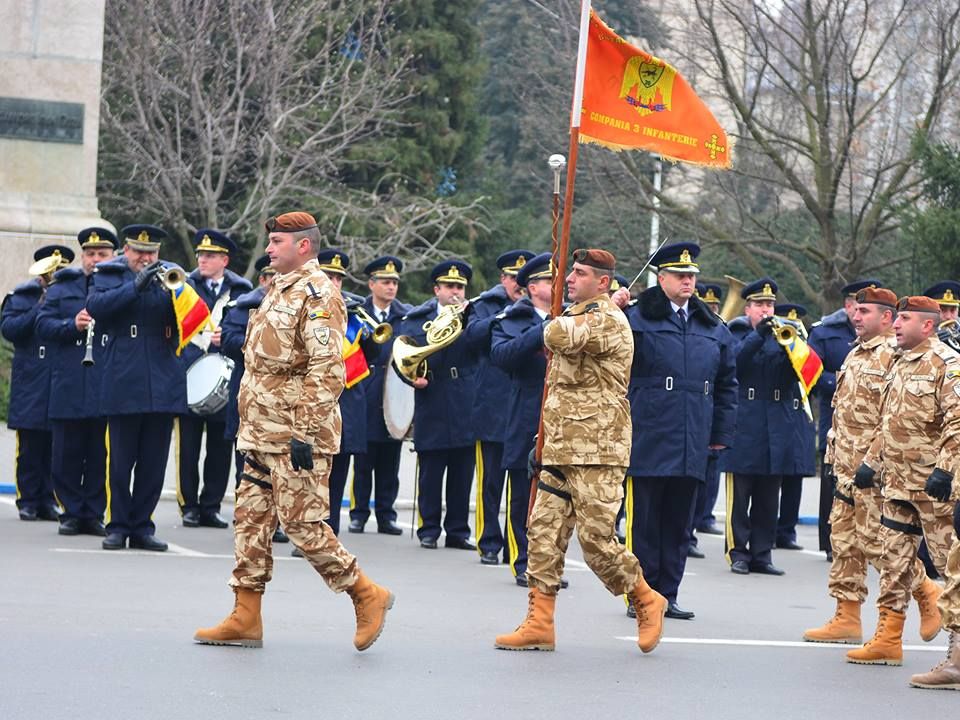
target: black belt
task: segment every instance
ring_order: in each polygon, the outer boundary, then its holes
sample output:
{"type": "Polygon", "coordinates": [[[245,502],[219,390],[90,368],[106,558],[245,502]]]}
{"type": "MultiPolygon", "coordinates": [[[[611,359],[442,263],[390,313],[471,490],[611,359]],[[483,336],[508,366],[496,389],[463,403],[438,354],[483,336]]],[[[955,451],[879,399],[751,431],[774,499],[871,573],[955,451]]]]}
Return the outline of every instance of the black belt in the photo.
{"type": "MultiPolygon", "coordinates": [[[[568,502],[572,501],[571,495],[567,492],[553,486],[547,484],[539,479],[537,485],[538,489],[558,497],[568,502]]],[[[566,478],[560,470],[551,466],[540,466],[541,472],[546,472],[562,482],[566,483],[566,478]]]]}
{"type": "Polygon", "coordinates": [[[840,490],[834,489],[834,497],[851,506],[855,505],[854,499],[851,497],[846,495],[839,491],[840,490]]]}
{"type": "MultiPolygon", "coordinates": [[[[449,377],[452,379],[458,379],[460,375],[458,368],[455,366],[448,368],[449,377]]],[[[428,369],[425,377],[428,381],[432,381],[435,379],[435,375],[433,371],[428,369]]]]}
{"type": "Polygon", "coordinates": [[[891,519],[882,515],[880,524],[892,530],[907,534],[918,536],[922,536],[923,532],[921,527],[899,522],[891,519]]]}
{"type": "Polygon", "coordinates": [[[713,389],[710,382],[706,380],[700,381],[672,376],[633,376],[630,381],[630,386],[642,389],[656,389],[661,388],[667,391],[680,390],[710,395],[713,389]]]}
{"type": "Polygon", "coordinates": [[[740,393],[741,397],[745,398],[746,400],[751,401],[758,399],[766,399],[773,402],[778,402],[792,400],[794,409],[799,409],[800,405],[800,400],[790,396],[790,391],[785,389],[777,388],[773,389],[767,398],[763,398],[761,393],[757,388],[751,387],[742,387],[740,393]]]}

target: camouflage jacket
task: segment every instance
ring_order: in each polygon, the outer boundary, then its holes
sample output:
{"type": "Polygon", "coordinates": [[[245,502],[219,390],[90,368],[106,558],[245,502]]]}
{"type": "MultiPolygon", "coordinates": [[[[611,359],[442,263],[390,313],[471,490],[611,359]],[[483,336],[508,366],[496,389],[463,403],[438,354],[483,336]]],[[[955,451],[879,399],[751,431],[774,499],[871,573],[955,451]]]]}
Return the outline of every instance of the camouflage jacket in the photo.
{"type": "Polygon", "coordinates": [[[544,430],[543,465],[609,465],[626,467],[629,463],[632,432],[630,409],[627,397],[634,346],[632,333],[625,315],[605,294],[571,306],[559,317],[547,323],[544,329],[544,344],[553,353],[547,370],[548,394],[544,410],[544,430]]]}
{"type": "Polygon", "coordinates": [[[850,496],[853,477],[881,426],[881,408],[887,375],[894,361],[897,348],[894,332],[890,330],[867,341],[856,340],[836,375],[835,392],[832,399],[833,416],[831,428],[827,436],[825,462],[833,465],[840,491],[850,496]]]}
{"type": "Polygon", "coordinates": [[[277,277],[258,308],[251,314],[244,344],[244,372],[238,394],[240,424],[237,447],[268,453],[288,452],[291,438],[311,444],[316,454],[334,455],[340,450],[341,418],[338,401],[345,382],[342,346],[347,313],[340,294],[313,259],[299,268],[277,277]]]}
{"type": "Polygon", "coordinates": [[[936,466],[957,476],[960,457],[960,356],[934,337],[930,337],[911,350],[900,352],[888,375],[882,410],[881,432],[875,436],[864,462],[876,470],[881,470],[885,497],[890,499],[930,500],[924,491],[925,482],[936,466]]]}

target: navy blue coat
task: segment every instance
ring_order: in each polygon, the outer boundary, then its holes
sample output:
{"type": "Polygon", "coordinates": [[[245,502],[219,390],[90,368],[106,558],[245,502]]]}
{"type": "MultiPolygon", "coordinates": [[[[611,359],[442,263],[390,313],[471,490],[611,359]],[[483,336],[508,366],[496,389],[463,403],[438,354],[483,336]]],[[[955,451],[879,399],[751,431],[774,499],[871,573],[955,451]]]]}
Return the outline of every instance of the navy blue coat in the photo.
{"type": "Polygon", "coordinates": [[[476,440],[503,443],[508,420],[504,416],[504,401],[509,392],[510,381],[506,372],[490,362],[491,336],[491,327],[495,319],[511,302],[504,287],[499,284],[483,293],[471,303],[468,327],[465,331],[466,342],[471,353],[476,354],[476,395],[470,418],[476,440]]]}
{"type": "MultiPolygon", "coordinates": [[[[429,386],[416,392],[414,418],[414,442],[416,451],[426,451],[459,448],[474,445],[474,438],[469,418],[475,395],[475,366],[474,357],[469,351],[462,333],[452,344],[427,358],[429,386]]],[[[426,335],[423,324],[437,317],[437,301],[435,297],[406,314],[401,327],[402,334],[410,336],[420,346],[426,345],[426,335]]]]}
{"type": "Polygon", "coordinates": [[[634,338],[634,353],[629,390],[633,431],[629,475],[645,477],[689,477],[705,480],[710,444],[729,446],[733,445],[738,406],[735,343],[727,327],[696,297],[689,298],[687,309],[689,313],[685,328],[660,287],[656,286],[643,291],[636,304],[627,308],[626,313],[634,338]]]}
{"type": "Polygon", "coordinates": [[[95,418],[100,416],[99,405],[103,373],[106,338],[99,326],[95,325],[93,348],[94,366],[84,367],[82,361],[86,353],[87,332],[76,330],[75,317],[87,304],[88,293],[93,284],[93,275],[86,276],[81,269],[72,267],[59,270],[55,276],[56,282],[48,289],[46,299],[39,311],[36,328],[38,335],[53,350],[49,415],[53,419],[72,419],[95,418]]]}
{"type": "MultiPolygon", "coordinates": [[[[199,296],[211,311],[219,298],[225,295],[229,295],[230,301],[234,301],[242,295],[251,292],[253,288],[250,282],[246,279],[229,270],[225,271],[216,298],[212,295],[204,280],[198,270],[194,270],[187,278],[187,282],[196,290],[199,296]]],[[[190,342],[182,351],[180,358],[184,373],[188,368],[205,353],[196,345],[190,342]]],[[[215,422],[225,422],[227,412],[226,407],[218,412],[210,415],[202,416],[207,420],[215,422]]],[[[222,349],[213,345],[209,345],[208,353],[220,353],[222,349]]],[[[221,322],[221,329],[223,320],[227,312],[225,307],[221,322]]],[[[186,406],[182,412],[188,412],[186,406]]]]}
{"type": "MultiPolygon", "coordinates": [[[[142,293],[137,293],[134,284],[135,273],[129,268],[124,257],[98,264],[94,276],[93,291],[88,298],[88,311],[108,337],[103,365],[104,380],[102,384],[100,409],[102,415],[114,415],[181,412],[186,404],[186,382],[183,367],[176,353],[178,338],[171,294],[156,282],[149,283],[142,293]]],[[[163,263],[167,267],[176,267],[169,263],[163,263]]]]}
{"type": "MultiPolygon", "coordinates": [[[[383,412],[384,372],[390,371],[390,361],[394,339],[376,347],[377,353],[368,359],[370,374],[362,383],[366,400],[367,442],[380,442],[395,441],[386,429],[383,412]]],[[[388,312],[387,321],[392,327],[394,332],[393,339],[400,334],[403,317],[413,308],[409,305],[393,299],[388,312]]],[[[363,306],[373,319],[377,318],[372,296],[366,296],[363,306]]]]}
{"type": "Polygon", "coordinates": [[[536,312],[530,300],[524,297],[505,310],[493,325],[490,356],[492,364],[509,374],[509,389],[504,414],[506,421],[502,465],[505,470],[520,470],[526,468],[528,456],[535,443],[534,439],[539,427],[542,396],[547,364],[543,340],[543,321],[536,312]]]}
{"type": "Polygon", "coordinates": [[[813,390],[819,404],[819,448],[823,451],[826,447],[826,436],[832,424],[832,401],[836,385],[836,374],[841,367],[856,337],[853,327],[849,321],[845,310],[842,308],[826,316],[812,327],[809,337],[809,346],[817,352],[823,362],[823,372],[813,390]]]}
{"type": "Polygon", "coordinates": [[[38,279],[33,279],[18,286],[5,297],[0,312],[0,330],[3,336],[14,345],[11,375],[8,428],[20,430],[49,430],[48,410],[51,370],[50,349],[41,340],[35,331],[35,322],[43,300],[43,289],[38,279]]]}
{"type": "Polygon", "coordinates": [[[763,475],[803,475],[808,464],[801,423],[807,423],[801,401],[797,377],[785,352],[772,335],[764,337],[754,331],[744,316],[730,322],[729,328],[737,343],[737,376],[739,383],[739,399],[735,437],[731,448],[721,453],[720,470],[737,473],[763,475]]]}
{"type": "Polygon", "coordinates": [[[235,362],[229,385],[229,398],[225,411],[225,438],[235,440],[239,427],[239,420],[237,400],[240,383],[244,370],[243,348],[250,311],[259,307],[266,293],[266,288],[258,287],[242,295],[228,305],[221,324],[221,342],[220,351],[235,362]]]}
{"type": "MultiPolygon", "coordinates": [[[[338,401],[342,420],[340,454],[346,454],[365,453],[367,449],[367,406],[365,382],[369,377],[349,388],[344,388],[338,401]]],[[[369,367],[371,361],[379,356],[380,348],[369,336],[361,341],[360,346],[369,367]]],[[[341,291],[345,302],[363,302],[363,298],[347,291],[341,291]]]]}

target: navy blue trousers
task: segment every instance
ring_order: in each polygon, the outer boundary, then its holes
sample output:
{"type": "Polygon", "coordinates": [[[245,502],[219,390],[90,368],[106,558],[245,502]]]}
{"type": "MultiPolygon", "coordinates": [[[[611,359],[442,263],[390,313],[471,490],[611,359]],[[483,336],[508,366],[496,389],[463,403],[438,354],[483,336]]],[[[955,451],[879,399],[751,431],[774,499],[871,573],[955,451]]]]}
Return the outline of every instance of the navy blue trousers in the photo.
{"type": "Polygon", "coordinates": [[[177,472],[177,492],[181,513],[190,510],[199,510],[202,515],[219,513],[228,483],[232,458],[233,441],[225,438],[225,422],[211,420],[195,415],[181,415],[176,418],[175,431],[178,463],[177,472]],[[199,463],[205,428],[206,432],[206,453],[203,464],[203,487],[201,492],[199,463]]]}
{"type": "Polygon", "coordinates": [[[354,455],[354,472],[351,495],[350,518],[365,524],[370,517],[370,503],[371,491],[374,495],[374,510],[378,525],[396,521],[397,516],[395,505],[399,490],[399,473],[402,443],[399,441],[367,442],[367,452],[354,455]]]}
{"type": "Polygon", "coordinates": [[[154,535],[155,527],[151,517],[162,492],[174,418],[171,414],[151,413],[129,415],[109,416],[107,422],[107,476],[106,529],[108,533],[141,536],[154,535]]]}
{"type": "MultiPolygon", "coordinates": [[[[505,472],[501,467],[503,448],[503,443],[477,440],[476,445],[477,502],[475,524],[476,538],[479,552],[498,554],[505,547],[504,538],[499,519],[499,514],[505,483],[505,472]]],[[[503,560],[508,561],[507,552],[503,560]]]]}
{"type": "Polygon", "coordinates": [[[52,432],[42,430],[16,430],[15,483],[17,499],[16,503],[18,508],[37,510],[41,507],[55,505],[54,491],[51,473],[52,453],[52,432]]]}
{"type": "Polygon", "coordinates": [[[444,474],[446,476],[446,512],[443,517],[442,527],[448,539],[467,540],[471,534],[468,521],[469,500],[475,461],[474,447],[468,446],[464,447],[420,452],[418,456],[419,469],[418,476],[418,525],[417,534],[420,539],[436,539],[440,537],[443,499],[444,474]]]}
{"type": "Polygon", "coordinates": [[[106,500],[106,446],[105,441],[106,421],[99,418],[52,420],[53,451],[52,460],[53,483],[57,498],[64,509],[62,519],[74,519],[84,521],[99,521],[103,518],[106,500]]]}
{"type": "Polygon", "coordinates": [[[326,521],[335,534],[339,535],[340,525],[341,508],[349,469],[351,456],[349,453],[341,453],[333,456],[329,481],[329,504],[330,514],[326,521]]]}
{"type": "Polygon", "coordinates": [[[777,475],[768,476],[737,473],[727,473],[727,499],[728,507],[725,550],[729,563],[742,560],[752,564],[771,563],[776,533],[778,505],[781,476],[777,475]]]}
{"type": "Polygon", "coordinates": [[[688,477],[630,477],[628,483],[626,503],[627,546],[638,559],[648,584],[671,601],[676,601],[687,558],[696,495],[700,480],[688,477]]]}
{"type": "Polygon", "coordinates": [[[714,525],[716,519],[713,512],[719,494],[720,474],[718,460],[714,453],[708,459],[705,480],[698,489],[693,526],[698,530],[714,525]]]}
{"type": "Polygon", "coordinates": [[[515,577],[526,573],[527,563],[527,524],[530,496],[530,482],[526,468],[509,469],[507,484],[506,555],[505,560],[509,565],[515,577]]]}
{"type": "Polygon", "coordinates": [[[776,538],[777,543],[795,542],[797,538],[796,527],[798,522],[802,491],[803,476],[784,476],[782,480],[779,507],[779,514],[777,523],[776,538]]]}

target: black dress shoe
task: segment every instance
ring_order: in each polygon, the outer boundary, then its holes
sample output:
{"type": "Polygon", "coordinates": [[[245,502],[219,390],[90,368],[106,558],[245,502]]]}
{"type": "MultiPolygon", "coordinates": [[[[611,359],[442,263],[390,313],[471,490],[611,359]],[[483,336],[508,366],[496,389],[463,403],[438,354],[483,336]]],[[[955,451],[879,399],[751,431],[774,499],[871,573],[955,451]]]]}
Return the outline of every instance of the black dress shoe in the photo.
{"type": "Polygon", "coordinates": [[[295,546],[294,546],[291,551],[291,556],[294,557],[303,558],[304,556],[301,550],[295,546]]]}
{"type": "Polygon", "coordinates": [[[480,560],[481,564],[488,565],[499,565],[499,558],[497,553],[487,552],[482,554],[480,560]]]}
{"type": "Polygon", "coordinates": [[[99,519],[87,519],[80,522],[80,533],[94,536],[105,537],[107,533],[103,524],[99,519]]]}
{"type": "Polygon", "coordinates": [[[351,520],[348,527],[348,532],[353,533],[364,533],[364,523],[358,520],[351,520]]]}
{"type": "Polygon", "coordinates": [[[450,538],[448,537],[445,542],[445,547],[447,548],[476,551],[477,547],[475,543],[468,538],[450,538]]]}
{"type": "Polygon", "coordinates": [[[60,510],[54,505],[42,505],[37,510],[36,515],[38,519],[46,521],[59,521],[60,517],[60,510]]]}
{"type": "Polygon", "coordinates": [[[79,535],[81,531],[81,525],[79,520],[74,518],[67,518],[65,519],[61,519],[58,530],[58,535],[71,536],[79,535]]]}
{"type": "Polygon", "coordinates": [[[669,602],[668,607],[666,611],[665,616],[669,618],[683,620],[691,620],[695,618],[695,612],[684,610],[678,606],[677,602],[669,602]]]}
{"type": "Polygon", "coordinates": [[[212,513],[204,513],[200,515],[199,524],[204,527],[208,527],[221,529],[229,527],[229,523],[222,518],[218,513],[214,512],[212,513]]]}
{"type": "Polygon", "coordinates": [[[102,548],[106,550],[118,550],[126,548],[126,537],[120,533],[109,533],[102,542],[102,548]]]}
{"type": "Polygon", "coordinates": [[[438,545],[436,538],[424,538],[420,540],[420,547],[427,549],[437,549],[438,545]]]}
{"type": "Polygon", "coordinates": [[[785,540],[781,541],[776,541],[776,548],[781,549],[798,551],[799,550],[803,550],[803,547],[793,540],[785,540]]]}
{"type": "Polygon", "coordinates": [[[832,563],[834,558],[833,553],[831,550],[827,550],[829,551],[825,551],[826,559],[827,562],[831,562],[832,563]]]}
{"type": "Polygon", "coordinates": [[[380,534],[384,534],[396,536],[402,535],[403,529],[391,520],[387,522],[378,524],[377,532],[380,534]]]}
{"type": "Polygon", "coordinates": [[[191,509],[189,510],[185,510],[182,515],[182,526],[191,528],[199,527],[200,523],[200,515],[198,510],[191,509]]]}
{"type": "Polygon", "coordinates": [[[704,553],[699,550],[698,546],[692,544],[688,547],[687,556],[689,558],[699,559],[703,559],[706,557],[704,553]]]}
{"type": "Polygon", "coordinates": [[[720,529],[716,525],[711,523],[711,524],[696,528],[697,533],[712,535],[725,535],[724,530],[720,529]]]}
{"type": "Polygon", "coordinates": [[[737,560],[732,563],[731,568],[731,572],[742,575],[748,575],[750,572],[750,567],[745,560],[737,560]]]}
{"type": "Polygon", "coordinates": [[[785,575],[785,571],[776,567],[771,563],[754,563],[749,566],[750,572],[760,574],[779,576],[785,575]]]}
{"type": "Polygon", "coordinates": [[[37,512],[34,508],[24,507],[19,509],[19,516],[20,520],[32,522],[37,520],[37,512]]]}
{"type": "Polygon", "coordinates": [[[274,533],[273,538],[273,543],[289,543],[289,538],[283,529],[278,525],[274,533]]]}
{"type": "Polygon", "coordinates": [[[129,545],[131,549],[138,549],[159,552],[165,552],[168,548],[167,543],[159,540],[153,535],[145,535],[141,536],[131,536],[129,539],[129,545]]]}

